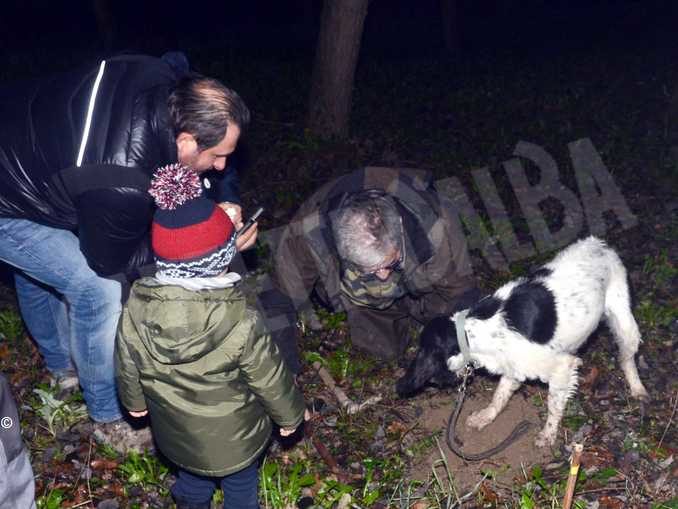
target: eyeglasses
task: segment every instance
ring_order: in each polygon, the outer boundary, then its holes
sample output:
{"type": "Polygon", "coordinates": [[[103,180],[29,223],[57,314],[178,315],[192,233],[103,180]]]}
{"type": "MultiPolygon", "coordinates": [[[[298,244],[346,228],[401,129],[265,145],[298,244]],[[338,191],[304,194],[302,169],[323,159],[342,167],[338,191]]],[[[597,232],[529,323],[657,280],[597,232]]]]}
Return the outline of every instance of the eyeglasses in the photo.
{"type": "Polygon", "coordinates": [[[382,271],[401,272],[403,269],[403,255],[401,250],[400,254],[397,259],[396,259],[387,265],[371,271],[361,271],[361,275],[365,277],[370,276],[376,276],[377,273],[382,271]]]}

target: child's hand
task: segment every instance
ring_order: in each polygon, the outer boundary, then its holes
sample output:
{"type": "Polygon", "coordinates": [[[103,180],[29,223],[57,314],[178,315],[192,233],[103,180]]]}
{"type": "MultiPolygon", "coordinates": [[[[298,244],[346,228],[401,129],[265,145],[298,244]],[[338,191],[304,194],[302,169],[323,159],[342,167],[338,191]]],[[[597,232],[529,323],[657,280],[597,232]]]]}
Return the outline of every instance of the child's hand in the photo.
{"type": "MultiPolygon", "coordinates": [[[[291,435],[295,432],[297,428],[293,428],[280,428],[280,433],[281,437],[286,437],[291,435]]],[[[311,414],[308,409],[306,409],[304,415],[304,421],[306,421],[310,420],[311,416],[311,414]]]]}
{"type": "Polygon", "coordinates": [[[292,428],[280,428],[280,434],[282,437],[286,437],[291,435],[296,431],[296,427],[292,428]]]}
{"type": "Polygon", "coordinates": [[[129,414],[133,417],[138,418],[146,416],[148,414],[148,410],[145,410],[141,411],[129,411],[129,414]]]}

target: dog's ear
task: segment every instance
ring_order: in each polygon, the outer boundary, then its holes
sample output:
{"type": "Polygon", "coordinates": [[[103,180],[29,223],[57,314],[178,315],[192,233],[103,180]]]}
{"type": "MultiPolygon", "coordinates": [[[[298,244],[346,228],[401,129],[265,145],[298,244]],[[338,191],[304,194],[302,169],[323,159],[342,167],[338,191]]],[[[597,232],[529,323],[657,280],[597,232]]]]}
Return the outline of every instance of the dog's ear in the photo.
{"type": "Polygon", "coordinates": [[[464,358],[462,354],[458,354],[448,358],[446,363],[449,370],[456,373],[458,371],[463,368],[465,363],[464,358]]]}

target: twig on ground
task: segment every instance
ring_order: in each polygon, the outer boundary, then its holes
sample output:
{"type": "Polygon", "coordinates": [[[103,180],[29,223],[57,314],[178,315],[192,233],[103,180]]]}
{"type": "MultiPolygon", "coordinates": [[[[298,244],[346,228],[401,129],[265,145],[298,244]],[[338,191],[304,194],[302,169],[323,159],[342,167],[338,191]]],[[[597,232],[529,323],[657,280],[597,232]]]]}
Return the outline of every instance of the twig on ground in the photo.
{"type": "Polygon", "coordinates": [[[563,509],[570,509],[573,500],[575,488],[579,470],[581,457],[583,450],[583,444],[576,443],[574,446],[573,452],[570,463],[570,467],[565,494],[563,501],[563,509]]]}
{"type": "Polygon", "coordinates": [[[618,487],[611,486],[600,488],[578,491],[579,495],[593,494],[597,493],[612,492],[622,492],[628,490],[625,481],[623,486],[616,486],[618,487]]]}
{"type": "Polygon", "coordinates": [[[678,391],[677,391],[674,397],[674,402],[672,412],[668,422],[660,440],[657,446],[657,449],[661,448],[661,446],[666,435],[670,427],[672,422],[675,415],[678,402],[678,391]]]}
{"type": "Polygon", "coordinates": [[[459,496],[457,499],[459,503],[459,507],[461,507],[461,504],[472,497],[473,497],[480,487],[484,481],[488,478],[489,474],[485,473],[483,476],[480,481],[478,481],[471,491],[459,498],[459,496]]]}
{"type": "Polygon", "coordinates": [[[314,367],[325,384],[333,393],[337,399],[341,407],[345,410],[347,414],[352,415],[358,413],[366,407],[378,403],[383,398],[379,395],[373,396],[361,403],[354,403],[336,383],[327,369],[320,364],[320,362],[314,362],[312,367],[314,367]]]}
{"type": "Polygon", "coordinates": [[[75,505],[71,506],[70,505],[71,509],[75,509],[89,504],[93,504],[93,500],[91,498],[88,500],[75,505]]]}
{"type": "Polygon", "coordinates": [[[322,442],[313,436],[314,426],[313,428],[312,420],[308,420],[304,426],[305,436],[310,439],[313,445],[323,461],[324,461],[332,473],[336,475],[338,480],[346,485],[351,481],[351,477],[340,467],[337,461],[322,442]]]}
{"type": "Polygon", "coordinates": [[[90,437],[89,443],[89,447],[86,461],[82,466],[79,473],[78,478],[71,491],[72,494],[75,494],[79,484],[81,478],[86,469],[90,469],[90,475],[86,475],[86,479],[88,494],[88,500],[84,501],[72,506],[72,509],[84,506],[89,504],[93,504],[93,498],[92,496],[90,479],[91,475],[91,467],[90,463],[92,448],[92,438],[90,437]]]}
{"type": "MultiPolygon", "coordinates": [[[[87,458],[86,462],[91,473],[91,465],[90,463],[91,459],[91,455],[93,447],[93,440],[92,436],[90,436],[89,441],[89,445],[87,458]]],[[[90,478],[91,480],[91,476],[90,474],[87,478],[87,486],[89,498],[91,501],[92,499],[91,485],[90,478]]]]}

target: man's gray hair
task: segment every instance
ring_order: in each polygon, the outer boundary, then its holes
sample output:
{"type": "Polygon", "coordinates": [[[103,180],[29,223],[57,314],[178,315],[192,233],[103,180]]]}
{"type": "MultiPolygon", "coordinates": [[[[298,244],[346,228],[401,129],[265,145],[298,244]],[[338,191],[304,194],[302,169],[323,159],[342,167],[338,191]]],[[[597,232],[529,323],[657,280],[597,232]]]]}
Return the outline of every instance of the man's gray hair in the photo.
{"type": "Polygon", "coordinates": [[[402,249],[402,233],[401,218],[393,198],[381,190],[371,189],[349,194],[337,210],[330,211],[330,218],[336,246],[340,258],[362,268],[370,269],[376,267],[383,262],[386,256],[395,249],[402,249]]]}

